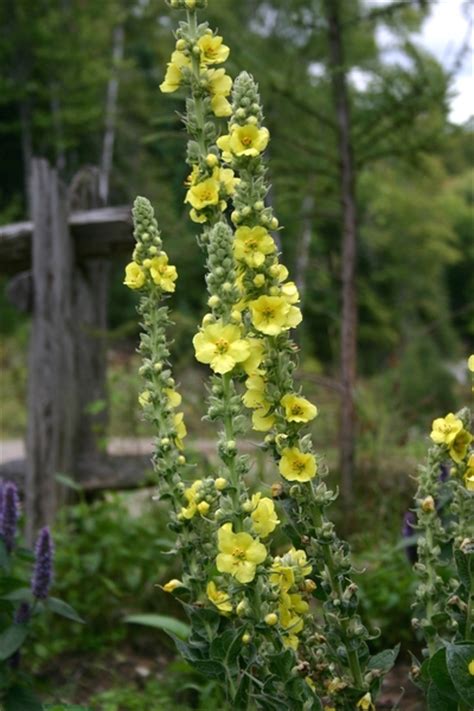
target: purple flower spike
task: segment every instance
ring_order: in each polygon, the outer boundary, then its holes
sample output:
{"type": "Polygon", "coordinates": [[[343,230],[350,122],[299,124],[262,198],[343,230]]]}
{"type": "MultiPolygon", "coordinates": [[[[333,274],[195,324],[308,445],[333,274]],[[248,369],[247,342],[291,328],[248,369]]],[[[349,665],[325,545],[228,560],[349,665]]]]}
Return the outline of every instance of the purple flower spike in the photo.
{"type": "Polygon", "coordinates": [[[35,556],[36,558],[31,587],[34,597],[37,599],[43,600],[47,598],[53,575],[53,543],[49,528],[45,527],[39,533],[35,549],[35,556]]]}
{"type": "Polygon", "coordinates": [[[4,479],[0,480],[0,530],[1,532],[3,513],[4,491],[4,486],[5,484],[4,479]]]}
{"type": "Polygon", "coordinates": [[[7,550],[9,553],[13,550],[19,515],[19,499],[16,485],[8,481],[3,487],[3,500],[1,520],[1,527],[0,532],[3,537],[7,550]]]}

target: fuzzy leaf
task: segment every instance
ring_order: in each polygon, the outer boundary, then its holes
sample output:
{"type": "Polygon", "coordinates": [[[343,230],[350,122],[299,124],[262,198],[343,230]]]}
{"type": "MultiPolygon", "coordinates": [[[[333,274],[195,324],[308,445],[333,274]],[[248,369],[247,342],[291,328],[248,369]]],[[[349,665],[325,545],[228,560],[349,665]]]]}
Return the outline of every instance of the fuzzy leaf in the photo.
{"type": "Polygon", "coordinates": [[[454,644],[448,645],[446,652],[446,660],[448,670],[454,685],[460,697],[470,708],[474,708],[474,678],[469,672],[468,666],[474,658],[474,644],[470,643],[468,644],[454,644]]]}
{"type": "Polygon", "coordinates": [[[30,588],[26,588],[22,587],[11,591],[1,596],[1,599],[17,602],[26,602],[31,603],[33,600],[33,595],[30,588]]]}
{"type": "Polygon", "coordinates": [[[386,673],[392,669],[395,663],[399,653],[400,649],[400,643],[394,647],[394,650],[388,649],[383,651],[371,657],[366,667],[371,670],[375,669],[379,669],[386,673]]]}
{"type": "Polygon", "coordinates": [[[57,598],[50,597],[46,600],[45,604],[48,609],[56,614],[76,622],[83,624],[85,624],[85,622],[76,612],[72,607],[65,602],[57,598]]]}
{"type": "Polygon", "coordinates": [[[4,631],[0,636],[0,661],[8,659],[20,648],[27,636],[28,632],[28,626],[24,624],[14,624],[4,630],[4,631]]]}
{"type": "Polygon", "coordinates": [[[433,683],[442,693],[456,701],[458,700],[458,696],[447,667],[446,658],[446,649],[442,648],[436,652],[430,660],[429,663],[428,671],[433,683]]]}
{"type": "Polygon", "coordinates": [[[472,554],[468,555],[464,554],[461,550],[456,550],[454,554],[458,575],[461,582],[466,589],[466,590],[470,590],[471,580],[471,572],[473,556],[472,554]]]}
{"type": "Polygon", "coordinates": [[[429,686],[427,698],[428,707],[428,711],[447,711],[452,708],[452,699],[448,696],[444,695],[433,683],[429,686]]]}
{"type": "Polygon", "coordinates": [[[174,635],[181,640],[185,640],[189,637],[190,629],[187,624],[170,616],[166,616],[153,614],[141,614],[128,616],[123,620],[128,623],[143,625],[159,629],[163,631],[174,635]]]}

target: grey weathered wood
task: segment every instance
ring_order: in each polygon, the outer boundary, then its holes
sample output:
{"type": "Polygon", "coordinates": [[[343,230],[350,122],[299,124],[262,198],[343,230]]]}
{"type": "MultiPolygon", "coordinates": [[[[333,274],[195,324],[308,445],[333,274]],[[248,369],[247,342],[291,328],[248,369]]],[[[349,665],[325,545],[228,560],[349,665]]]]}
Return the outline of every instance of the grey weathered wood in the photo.
{"type": "MultiPolygon", "coordinates": [[[[117,490],[136,489],[154,482],[150,455],[121,455],[119,456],[109,456],[99,463],[96,459],[88,460],[84,457],[75,471],[75,479],[85,492],[97,492],[109,490],[117,490]]],[[[26,459],[15,459],[0,465],[0,479],[14,481],[21,492],[25,492],[26,466],[26,459]]]]}
{"type": "Polygon", "coordinates": [[[31,543],[39,526],[52,523],[59,501],[59,490],[55,477],[57,472],[72,472],[76,418],[76,388],[72,286],[73,264],[73,248],[66,217],[65,191],[55,172],[44,159],[34,159],[32,163],[31,189],[33,222],[32,261],[34,309],[29,356],[27,458],[25,485],[26,539],[31,543]]]}
{"type": "MultiPolygon", "coordinates": [[[[116,254],[121,254],[125,255],[131,251],[133,243],[131,212],[128,206],[79,211],[71,214],[68,221],[71,233],[74,240],[76,257],[79,261],[93,257],[110,257],[116,254]]],[[[8,275],[28,269],[31,264],[31,239],[33,228],[32,222],[21,222],[0,227],[0,273],[8,275]]]]}

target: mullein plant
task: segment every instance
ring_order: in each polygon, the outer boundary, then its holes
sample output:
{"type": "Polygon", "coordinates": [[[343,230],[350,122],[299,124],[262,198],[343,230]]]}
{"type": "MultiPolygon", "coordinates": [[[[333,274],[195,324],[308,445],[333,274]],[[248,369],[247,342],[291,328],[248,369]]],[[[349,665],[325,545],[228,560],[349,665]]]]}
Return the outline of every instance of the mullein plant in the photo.
{"type": "MultiPolygon", "coordinates": [[[[450,413],[433,421],[430,437],[433,444],[428,453],[426,463],[418,471],[418,488],[415,500],[416,519],[413,526],[418,535],[417,558],[414,568],[419,580],[414,607],[413,625],[425,641],[424,662],[414,659],[411,676],[426,692],[429,709],[456,709],[463,711],[474,708],[474,455],[471,414],[467,407],[457,413],[450,413]]],[[[469,369],[474,372],[474,356],[469,358],[469,369]]]]}
{"type": "Polygon", "coordinates": [[[22,667],[21,660],[21,650],[31,634],[34,621],[37,616],[50,611],[81,623],[80,619],[71,607],[62,601],[50,596],[50,590],[53,580],[53,565],[54,547],[50,531],[47,527],[42,529],[38,535],[33,555],[19,544],[20,503],[17,488],[14,483],[1,481],[0,486],[0,685],[0,707],[6,711],[23,708],[40,711],[44,708],[32,689],[32,681],[22,667]],[[25,581],[30,567],[29,582],[25,581]]]}
{"type": "Polygon", "coordinates": [[[251,76],[243,72],[233,83],[223,66],[230,53],[222,38],[197,19],[197,11],[206,7],[206,0],[171,0],[168,5],[186,13],[176,32],[176,45],[160,89],[167,94],[182,89],[187,92],[184,122],[189,135],[187,162],[189,166],[185,198],[193,222],[201,227],[198,242],[204,253],[209,310],[193,340],[196,359],[211,369],[206,419],[216,424],[219,461],[213,477],[192,479],[193,470],[184,453],[185,426],[170,362],[167,334],[171,316],[164,300],[175,291],[177,275],[166,254],[152,206],[145,198],[137,197],[133,211],[136,248],[125,272],[125,285],[140,292],[142,374],[146,384],[139,398],[145,416],[156,428],[154,461],[159,497],[170,501],[170,526],[177,534],[176,552],[182,556],[183,576],[162,586],[181,600],[192,623],[188,641],[175,640],[181,653],[198,671],[220,680],[235,708],[372,710],[383,676],[395,662],[397,649],[371,657],[367,645],[369,635],[358,615],[358,589],[353,581],[349,545],[339,539],[326,511],[338,496],[326,484],[327,469],[321,456],[315,453],[308,429],[318,410],[295,386],[296,349],[289,331],[301,322],[298,291],[280,260],[272,232],[280,227],[265,199],[269,189],[263,155],[269,141],[257,86],[251,76]],[[257,492],[249,491],[246,476],[252,467],[248,456],[239,452],[239,442],[251,428],[261,439],[261,447],[273,457],[279,480],[257,492]],[[227,131],[218,121],[227,118],[227,131]]]}

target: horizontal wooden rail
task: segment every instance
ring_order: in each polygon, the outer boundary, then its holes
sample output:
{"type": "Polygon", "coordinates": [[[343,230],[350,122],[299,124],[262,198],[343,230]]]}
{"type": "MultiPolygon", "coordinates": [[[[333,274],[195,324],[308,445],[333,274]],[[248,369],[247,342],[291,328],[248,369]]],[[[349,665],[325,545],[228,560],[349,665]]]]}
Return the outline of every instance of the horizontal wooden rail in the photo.
{"type": "MultiPolygon", "coordinates": [[[[75,254],[78,261],[93,257],[108,257],[117,253],[124,253],[129,251],[133,242],[131,210],[128,206],[102,208],[72,213],[69,217],[68,222],[75,245],[75,254]]],[[[20,222],[0,227],[0,274],[11,275],[30,268],[31,264],[31,243],[33,227],[32,222],[20,222]]]]}

